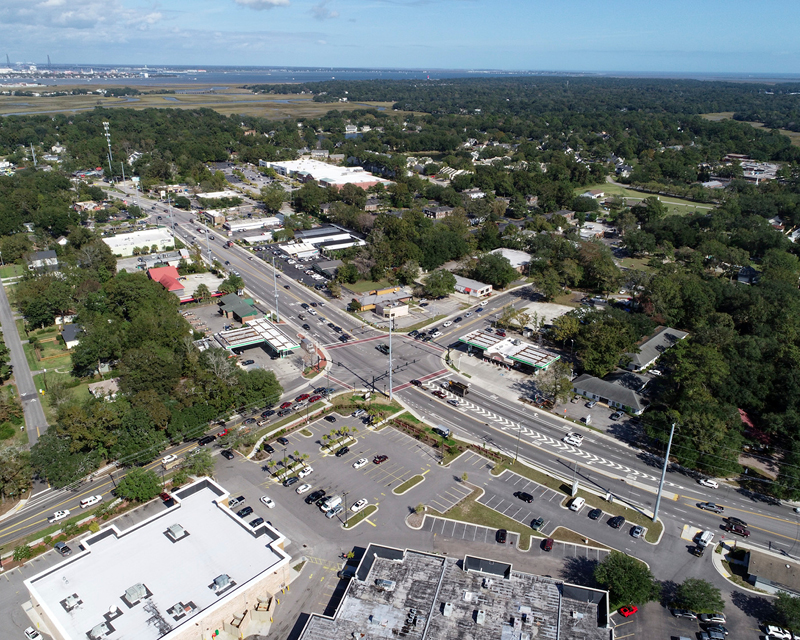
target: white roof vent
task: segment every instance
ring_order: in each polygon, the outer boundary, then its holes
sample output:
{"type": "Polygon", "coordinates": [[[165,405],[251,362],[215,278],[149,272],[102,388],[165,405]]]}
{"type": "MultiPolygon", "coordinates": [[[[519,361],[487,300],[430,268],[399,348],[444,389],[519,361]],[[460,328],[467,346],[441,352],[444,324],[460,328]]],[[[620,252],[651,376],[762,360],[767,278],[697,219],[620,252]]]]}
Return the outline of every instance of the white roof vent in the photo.
{"type": "Polygon", "coordinates": [[[485,610],[478,610],[477,612],[476,619],[476,623],[480,625],[484,625],[485,623],[486,614],[485,610]]]}
{"type": "Polygon", "coordinates": [[[584,616],[584,614],[580,612],[576,611],[571,611],[570,616],[574,619],[582,619],[584,616]]]}
{"type": "Polygon", "coordinates": [[[179,524],[176,523],[167,528],[167,535],[175,542],[187,536],[188,532],[179,524]]]}
{"type": "Polygon", "coordinates": [[[452,603],[448,602],[447,602],[445,603],[444,604],[443,610],[443,614],[446,618],[451,616],[453,611],[453,607],[452,603]]]}

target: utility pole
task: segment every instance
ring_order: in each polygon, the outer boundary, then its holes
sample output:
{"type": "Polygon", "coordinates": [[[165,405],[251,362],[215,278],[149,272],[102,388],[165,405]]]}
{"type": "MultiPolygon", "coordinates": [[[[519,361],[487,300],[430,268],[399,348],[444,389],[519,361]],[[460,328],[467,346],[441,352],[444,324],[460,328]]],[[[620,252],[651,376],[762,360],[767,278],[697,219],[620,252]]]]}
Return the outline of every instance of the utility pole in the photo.
{"type": "Polygon", "coordinates": [[[123,183],[125,181],[124,166],[124,162],[121,162],[122,178],[123,183]]]}
{"type": "Polygon", "coordinates": [[[663,487],[669,461],[670,451],[675,429],[675,423],[672,423],[669,439],[666,451],[665,458],[658,490],[657,497],[654,510],[653,521],[657,521],[663,487]]]}
{"type": "Polygon", "coordinates": [[[109,175],[109,180],[112,180],[113,175],[112,160],[113,162],[112,156],[110,140],[110,130],[109,132],[110,122],[102,122],[105,131],[104,135],[107,141],[108,149],[109,175]]]}
{"type": "Polygon", "coordinates": [[[275,258],[273,254],[272,261],[273,272],[274,294],[275,302],[276,322],[280,322],[279,309],[279,302],[277,286],[277,279],[276,275],[275,258]]]}
{"type": "Polygon", "coordinates": [[[391,403],[393,400],[393,395],[392,372],[392,331],[393,319],[391,316],[389,319],[389,352],[388,356],[389,364],[389,397],[391,403]]]}

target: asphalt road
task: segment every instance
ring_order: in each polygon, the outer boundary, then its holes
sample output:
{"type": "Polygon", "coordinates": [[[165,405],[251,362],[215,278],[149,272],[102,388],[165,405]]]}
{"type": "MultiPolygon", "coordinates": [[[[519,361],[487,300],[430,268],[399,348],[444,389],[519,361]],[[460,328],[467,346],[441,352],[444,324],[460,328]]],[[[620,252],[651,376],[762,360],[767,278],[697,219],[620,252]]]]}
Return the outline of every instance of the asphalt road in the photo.
{"type": "Polygon", "coordinates": [[[31,446],[37,442],[39,437],[48,427],[40,397],[32,376],[4,287],[0,286],[0,324],[2,328],[5,343],[9,350],[14,377],[23,407],[25,421],[29,442],[31,446]]]}

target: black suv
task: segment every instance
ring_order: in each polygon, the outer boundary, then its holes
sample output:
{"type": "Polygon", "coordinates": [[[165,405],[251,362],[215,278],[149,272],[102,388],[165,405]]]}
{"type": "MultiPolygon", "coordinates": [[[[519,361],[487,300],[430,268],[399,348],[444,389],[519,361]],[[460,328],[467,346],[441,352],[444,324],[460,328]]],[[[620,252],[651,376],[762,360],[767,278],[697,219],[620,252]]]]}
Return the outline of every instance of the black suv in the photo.
{"type": "Polygon", "coordinates": [[[262,449],[266,452],[270,454],[274,453],[274,449],[270,444],[266,443],[262,444],[262,449]]]}
{"type": "Polygon", "coordinates": [[[284,487],[289,487],[299,482],[300,479],[296,476],[289,478],[283,482],[284,487]]]}
{"type": "Polygon", "coordinates": [[[217,436],[213,435],[209,435],[203,437],[198,440],[198,444],[199,446],[203,446],[210,443],[215,441],[217,436]]]}
{"type": "Polygon", "coordinates": [[[625,524],[625,518],[622,516],[615,516],[608,521],[608,523],[612,528],[619,529],[625,524]]]}
{"type": "Polygon", "coordinates": [[[350,450],[348,446],[345,446],[341,448],[335,453],[336,457],[341,457],[347,454],[350,450]]]}
{"type": "Polygon", "coordinates": [[[600,508],[596,508],[594,509],[593,509],[588,513],[588,517],[593,520],[597,520],[602,516],[603,512],[600,508]]]}
{"type": "Polygon", "coordinates": [[[237,512],[237,514],[240,518],[244,518],[248,516],[253,513],[253,508],[249,506],[247,506],[237,512]]]}
{"type": "Polygon", "coordinates": [[[324,498],[326,494],[325,490],[320,489],[308,495],[305,499],[306,504],[311,504],[316,502],[324,498]]]}
{"type": "Polygon", "coordinates": [[[235,455],[234,454],[231,450],[225,450],[221,451],[221,454],[225,459],[230,460],[234,459],[235,455]]]}
{"type": "Polygon", "coordinates": [[[530,494],[526,492],[515,492],[514,495],[521,500],[527,503],[532,503],[533,501],[533,496],[530,494]]]}

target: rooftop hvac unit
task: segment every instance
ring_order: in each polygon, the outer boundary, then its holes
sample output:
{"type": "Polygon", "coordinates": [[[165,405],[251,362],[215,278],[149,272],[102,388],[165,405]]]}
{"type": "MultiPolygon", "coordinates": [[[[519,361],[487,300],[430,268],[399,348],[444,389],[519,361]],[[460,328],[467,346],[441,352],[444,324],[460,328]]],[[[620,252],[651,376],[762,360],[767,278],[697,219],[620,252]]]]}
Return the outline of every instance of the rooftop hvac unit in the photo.
{"type": "Polygon", "coordinates": [[[445,604],[444,602],[443,614],[444,616],[449,617],[451,616],[453,611],[453,607],[452,603],[448,602],[446,602],[445,604]]]}
{"type": "Polygon", "coordinates": [[[179,524],[172,524],[167,530],[168,535],[174,542],[182,538],[186,535],[188,535],[185,529],[179,524]]]}
{"type": "Polygon", "coordinates": [[[80,600],[76,593],[67,597],[64,601],[64,606],[67,611],[70,611],[78,606],[80,602],[80,600]]]}
{"type": "Polygon", "coordinates": [[[225,574],[221,574],[214,579],[213,584],[215,590],[219,591],[223,589],[231,584],[231,579],[229,575],[225,574]]]}
{"type": "Polygon", "coordinates": [[[584,614],[580,612],[576,611],[571,611],[570,616],[574,619],[582,619],[584,616],[584,614]]]}
{"type": "Polygon", "coordinates": [[[125,590],[125,597],[129,604],[133,604],[146,597],[147,594],[147,590],[144,584],[138,583],[125,590]]]}
{"type": "Polygon", "coordinates": [[[486,614],[485,610],[478,610],[477,613],[476,620],[477,624],[482,625],[486,624],[485,623],[486,614]]]}
{"type": "Polygon", "coordinates": [[[105,622],[99,624],[93,628],[91,630],[88,635],[93,640],[100,640],[105,637],[111,632],[108,626],[105,622]]]}
{"type": "Polygon", "coordinates": [[[384,579],[376,579],[375,584],[377,588],[387,591],[394,591],[396,585],[395,581],[388,580],[384,579]]]}

